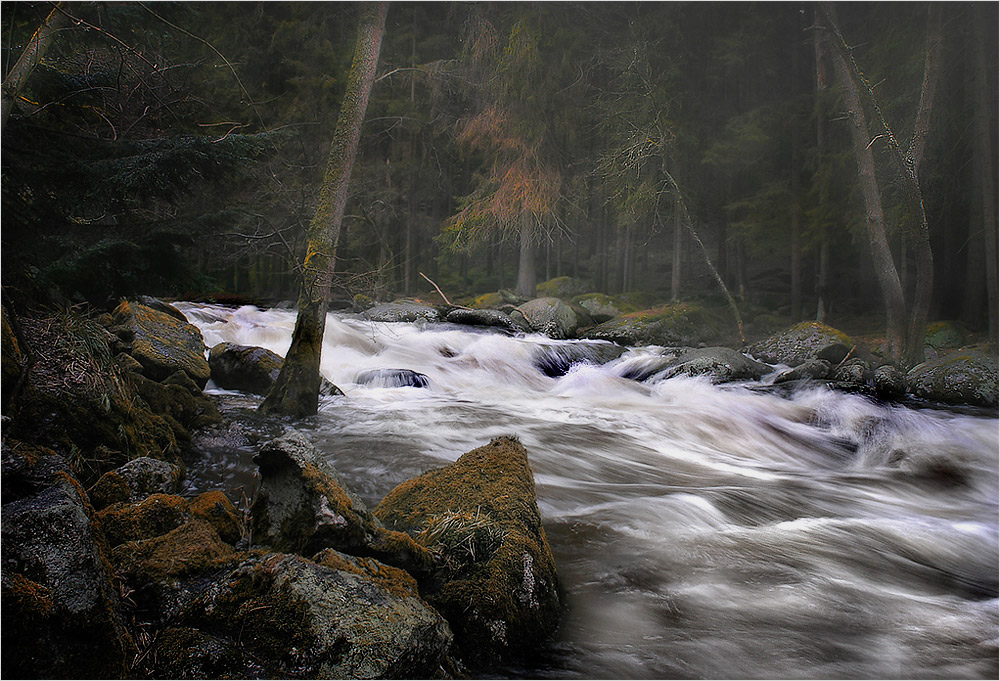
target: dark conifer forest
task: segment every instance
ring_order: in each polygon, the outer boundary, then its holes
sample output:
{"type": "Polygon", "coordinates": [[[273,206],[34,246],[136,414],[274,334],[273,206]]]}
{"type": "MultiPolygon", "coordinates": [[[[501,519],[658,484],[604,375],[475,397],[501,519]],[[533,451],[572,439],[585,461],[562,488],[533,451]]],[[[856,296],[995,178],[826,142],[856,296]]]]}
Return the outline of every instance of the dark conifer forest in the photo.
{"type": "MultiPolygon", "coordinates": [[[[993,3],[741,3],[679,2],[391,3],[336,253],[334,298],[364,294],[378,300],[431,293],[430,279],[453,301],[507,288],[533,298],[536,283],[569,276],[585,291],[640,294],[659,302],[730,296],[745,314],[840,322],[868,314],[904,355],[908,324],[948,318],[997,337],[997,5],[993,3]]],[[[137,294],[268,303],[296,299],[306,242],[349,72],[361,4],[314,2],[5,3],[2,14],[4,109],[2,152],[3,285],[8,294],[36,301],[104,305],[137,294]]]]}

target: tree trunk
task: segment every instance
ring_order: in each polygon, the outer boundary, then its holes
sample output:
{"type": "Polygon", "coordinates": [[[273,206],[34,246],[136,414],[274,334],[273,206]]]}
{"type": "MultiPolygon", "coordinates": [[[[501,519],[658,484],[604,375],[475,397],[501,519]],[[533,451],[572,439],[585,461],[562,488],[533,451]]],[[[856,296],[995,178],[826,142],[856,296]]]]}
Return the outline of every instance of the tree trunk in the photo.
{"type": "Polygon", "coordinates": [[[989,334],[995,343],[998,336],[998,291],[997,240],[996,185],[994,177],[993,157],[995,140],[992,139],[989,108],[991,87],[987,75],[982,33],[987,25],[981,19],[981,12],[978,5],[975,9],[976,24],[973,28],[975,37],[975,90],[976,104],[973,116],[975,140],[974,147],[975,165],[981,184],[981,213],[985,252],[989,334]]]}
{"type": "MultiPolygon", "coordinates": [[[[829,51],[834,64],[835,76],[843,92],[862,192],[866,208],[866,231],[874,267],[883,298],[886,314],[887,356],[893,363],[899,363],[903,357],[906,334],[905,306],[903,292],[888,240],[879,187],[875,173],[875,165],[870,143],[870,136],[857,85],[854,81],[851,70],[841,52],[835,47],[829,51]]],[[[832,10],[823,4],[827,21],[833,22],[832,10]]]]}
{"type": "Polygon", "coordinates": [[[673,244],[671,278],[671,301],[676,302],[680,299],[682,266],[683,236],[681,214],[680,197],[676,197],[675,201],[673,235],[673,244]]]}
{"type": "Polygon", "coordinates": [[[41,61],[58,31],[69,22],[69,17],[64,11],[64,2],[59,2],[50,12],[31,38],[24,50],[2,83],[2,97],[0,97],[0,135],[5,127],[14,102],[20,95],[28,79],[35,68],[41,61]]]}
{"type": "Polygon", "coordinates": [[[533,235],[534,228],[532,214],[526,210],[521,216],[519,262],[516,291],[518,295],[529,298],[535,298],[537,289],[533,235]]]}
{"type": "Polygon", "coordinates": [[[321,380],[319,369],[330,287],[334,267],[335,253],[348,196],[349,183],[369,97],[374,80],[384,30],[388,3],[367,4],[362,11],[353,63],[330,150],[330,154],[317,208],[308,230],[308,244],[303,266],[303,279],[298,302],[298,313],[291,343],[278,378],[260,407],[262,411],[300,417],[316,414],[318,404],[318,394],[321,380]]]}

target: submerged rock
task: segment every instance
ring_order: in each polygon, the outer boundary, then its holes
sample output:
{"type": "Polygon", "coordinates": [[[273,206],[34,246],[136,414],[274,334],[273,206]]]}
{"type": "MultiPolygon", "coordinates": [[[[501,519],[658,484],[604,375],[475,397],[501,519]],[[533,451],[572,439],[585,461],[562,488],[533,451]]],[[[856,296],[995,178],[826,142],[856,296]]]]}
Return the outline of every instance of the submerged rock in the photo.
{"type": "Polygon", "coordinates": [[[184,371],[203,390],[212,372],[205,357],[205,347],[202,335],[198,328],[186,322],[182,322],[173,315],[136,302],[123,301],[113,313],[114,325],[111,330],[129,347],[128,353],[142,365],[144,375],[154,380],[162,380],[179,370],[184,371]]]}
{"type": "Polygon", "coordinates": [[[969,350],[956,353],[920,364],[910,370],[906,377],[909,392],[921,398],[953,404],[965,404],[996,408],[998,404],[998,366],[996,357],[988,356],[980,352],[969,350]]]}
{"type": "Polygon", "coordinates": [[[627,349],[612,343],[581,341],[558,345],[542,345],[535,351],[533,361],[534,366],[547,376],[558,377],[565,375],[573,365],[581,364],[602,365],[619,358],[627,349]]]}
{"type": "Polygon", "coordinates": [[[531,330],[547,335],[552,338],[561,339],[573,337],[580,324],[577,314],[571,307],[556,297],[545,297],[532,300],[520,305],[517,309],[523,316],[531,330]]]}
{"type": "Polygon", "coordinates": [[[455,463],[405,482],[390,492],[374,511],[387,527],[411,533],[420,543],[436,552],[443,568],[422,584],[424,597],[447,618],[454,632],[459,657],[476,666],[507,662],[530,654],[554,633],[560,618],[561,606],[556,568],[537,507],[533,477],[524,447],[515,438],[503,437],[463,455],[455,463]]]}
{"type": "Polygon", "coordinates": [[[410,387],[425,388],[429,386],[429,381],[426,375],[407,369],[370,369],[359,372],[355,379],[356,383],[363,385],[376,384],[380,387],[410,387]]]}
{"type": "Polygon", "coordinates": [[[748,354],[759,360],[772,364],[785,364],[794,367],[813,359],[823,359],[835,365],[842,361],[854,345],[853,341],[846,334],[819,322],[811,321],[797,324],[764,340],[751,344],[746,350],[748,354]]]}

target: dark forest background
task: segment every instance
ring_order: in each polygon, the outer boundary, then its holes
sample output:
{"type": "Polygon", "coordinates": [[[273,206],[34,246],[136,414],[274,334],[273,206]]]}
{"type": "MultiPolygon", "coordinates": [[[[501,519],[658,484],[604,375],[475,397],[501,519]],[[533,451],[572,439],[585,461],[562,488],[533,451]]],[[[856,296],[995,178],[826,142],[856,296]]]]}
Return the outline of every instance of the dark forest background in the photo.
{"type": "MultiPolygon", "coordinates": [[[[568,275],[587,291],[640,293],[660,302],[720,295],[691,226],[735,298],[791,320],[883,313],[881,296],[865,229],[866,214],[841,90],[819,39],[820,14],[813,3],[399,3],[392,3],[338,251],[336,296],[362,293],[382,300],[432,291],[422,272],[454,299],[517,286],[519,273],[537,282],[568,275]]],[[[61,3],[58,33],[13,105],[2,139],[2,256],[5,293],[35,300],[99,305],[133,294],[269,302],[295,299],[302,256],[354,47],[359,6],[354,3],[81,3],[61,3]]],[[[940,79],[919,175],[935,265],[930,319],[960,319],[972,329],[996,334],[997,3],[949,2],[941,7],[940,79]]],[[[927,54],[928,3],[838,3],[839,27],[894,133],[905,142],[913,131],[927,54]]],[[[912,296],[916,265],[906,237],[914,218],[888,146],[873,123],[872,141],[890,241],[904,291],[912,296]]],[[[0,23],[5,78],[53,7],[50,2],[6,2],[0,23]]]]}

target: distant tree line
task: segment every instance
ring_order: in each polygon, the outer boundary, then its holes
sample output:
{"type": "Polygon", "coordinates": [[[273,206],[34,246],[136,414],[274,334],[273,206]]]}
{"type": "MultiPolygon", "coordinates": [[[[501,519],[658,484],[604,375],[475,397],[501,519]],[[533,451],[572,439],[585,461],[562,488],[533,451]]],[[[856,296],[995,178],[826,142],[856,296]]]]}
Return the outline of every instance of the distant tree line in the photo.
{"type": "MultiPolygon", "coordinates": [[[[795,320],[885,309],[902,357],[913,317],[957,318],[996,335],[997,4],[991,3],[554,3],[392,3],[337,248],[334,286],[343,295],[359,292],[382,298],[428,291],[423,272],[453,296],[510,288],[530,296],[536,282],[568,274],[607,294],[641,289],[673,300],[719,292],[716,274],[737,302],[754,302],[795,320]]],[[[166,295],[237,294],[264,299],[294,299],[332,137],[348,78],[361,5],[356,3],[9,3],[2,10],[4,109],[2,166],[4,289],[95,302],[137,292],[166,295]]]]}

